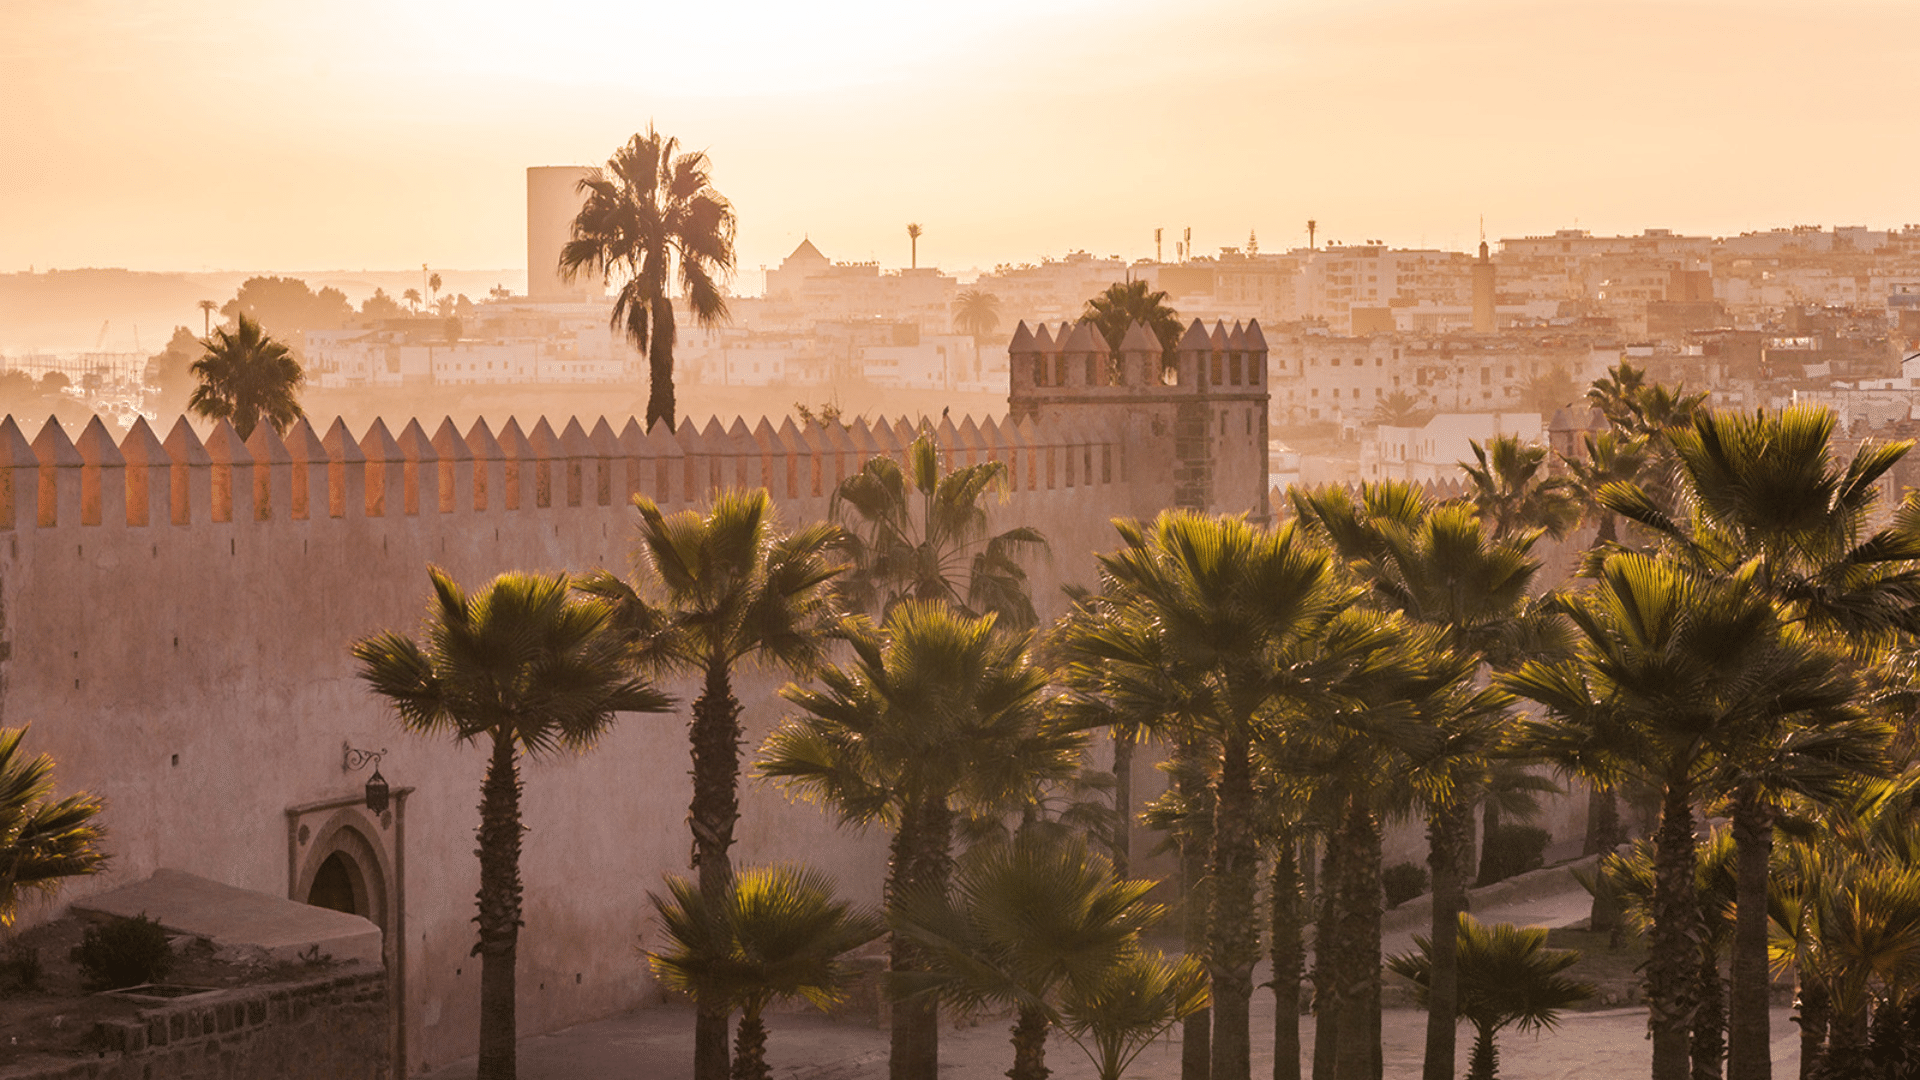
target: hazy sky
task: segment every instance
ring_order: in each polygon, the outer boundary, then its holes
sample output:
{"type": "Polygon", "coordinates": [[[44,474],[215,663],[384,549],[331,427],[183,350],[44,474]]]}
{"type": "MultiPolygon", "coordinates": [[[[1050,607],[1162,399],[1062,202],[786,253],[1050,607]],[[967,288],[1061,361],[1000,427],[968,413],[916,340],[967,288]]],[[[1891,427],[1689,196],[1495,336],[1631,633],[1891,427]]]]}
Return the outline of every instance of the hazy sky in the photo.
{"type": "Polygon", "coordinates": [[[1493,237],[1570,227],[1728,232],[1802,222],[1891,225],[1920,219],[1920,142],[1914,136],[1920,5],[1908,0],[1595,0],[976,0],[972,3],[584,0],[563,4],[439,0],[0,0],[0,271],[89,265],[160,269],[335,267],[512,267],[524,264],[524,167],[599,161],[648,122],[713,155],[716,183],[739,211],[742,292],[806,234],[833,258],[907,262],[906,221],[922,222],[921,261],[959,270],[1084,248],[1099,254],[1152,255],[1152,228],[1191,229],[1200,251],[1244,243],[1251,228],[1269,250],[1304,243],[1304,220],[1318,218],[1321,239],[1468,246],[1482,214],[1493,237]]]}

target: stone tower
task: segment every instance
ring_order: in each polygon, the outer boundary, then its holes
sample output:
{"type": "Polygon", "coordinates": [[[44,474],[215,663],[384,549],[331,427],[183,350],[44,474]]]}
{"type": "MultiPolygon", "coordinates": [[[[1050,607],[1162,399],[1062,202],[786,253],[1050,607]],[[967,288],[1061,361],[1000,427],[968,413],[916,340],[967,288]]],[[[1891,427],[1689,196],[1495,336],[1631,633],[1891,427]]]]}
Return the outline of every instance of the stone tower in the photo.
{"type": "Polygon", "coordinates": [[[1172,367],[1163,366],[1161,344],[1145,325],[1135,322],[1114,352],[1090,322],[1061,326],[1056,334],[1043,325],[1035,333],[1022,321],[1011,339],[1009,409],[1011,420],[1062,420],[1107,428],[1117,434],[1131,505],[1112,507],[1115,516],[1149,517],[1167,507],[1245,514],[1263,523],[1269,518],[1267,461],[1268,423],[1267,344],[1256,320],[1230,329],[1218,321],[1210,332],[1196,318],[1178,342],[1172,367]]]}
{"type": "Polygon", "coordinates": [[[1495,328],[1495,267],[1490,261],[1488,244],[1483,239],[1479,246],[1478,257],[1472,266],[1471,328],[1477,332],[1492,332],[1495,328]]]}

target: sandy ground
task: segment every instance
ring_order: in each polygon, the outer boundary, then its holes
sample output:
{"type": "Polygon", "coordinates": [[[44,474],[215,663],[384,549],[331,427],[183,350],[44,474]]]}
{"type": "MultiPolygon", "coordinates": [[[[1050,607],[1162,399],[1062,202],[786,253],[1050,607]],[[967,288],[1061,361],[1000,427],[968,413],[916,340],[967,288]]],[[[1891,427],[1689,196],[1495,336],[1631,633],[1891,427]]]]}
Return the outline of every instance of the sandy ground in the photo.
{"type": "MultiPolygon", "coordinates": [[[[520,1042],[520,1080],[633,1077],[690,1080],[693,1012],[683,1005],[640,1010],[520,1042]]],[[[1651,1062],[1644,1007],[1567,1013],[1556,1030],[1531,1034],[1509,1030],[1499,1037],[1502,1080],[1621,1080],[1649,1075],[1651,1062]]],[[[768,1059],[779,1080],[883,1080],[887,1073],[887,1033],[869,1024],[795,1012],[769,1016],[768,1059]]],[[[1537,872],[1474,893],[1474,911],[1483,921],[1564,927],[1583,921],[1591,901],[1563,866],[1537,872]]],[[[1007,1018],[985,1018],[942,1029],[940,1074],[943,1080],[992,1080],[1004,1076],[1012,1061],[1007,1018]]],[[[1387,1078],[1417,1078],[1421,1068],[1426,1017],[1423,1011],[1399,1007],[1384,1012],[1382,1040],[1387,1078]]],[[[1271,1076],[1274,1011],[1271,994],[1256,992],[1252,1008],[1252,1076],[1271,1076]]],[[[1791,1008],[1773,1009],[1771,1045],[1776,1077],[1797,1076],[1799,1045],[1791,1008]]],[[[1409,950],[1413,934],[1427,932],[1425,906],[1415,902],[1388,913],[1382,924],[1385,954],[1409,950]]],[[[1138,1080],[1173,1080],[1180,1074],[1178,1037],[1161,1039],[1144,1051],[1127,1075],[1138,1080]]],[[[1048,1043],[1048,1065],[1059,1080],[1094,1080],[1094,1068],[1074,1043],[1056,1032],[1048,1043]]],[[[433,1080],[469,1080],[476,1074],[471,1058],[427,1074],[433,1080]]],[[[1458,1043],[1457,1072],[1465,1072],[1473,1033],[1463,1023],[1458,1043]]],[[[1314,1020],[1300,1018],[1304,1060],[1310,1072],[1314,1020]]]]}
{"type": "MultiPolygon", "coordinates": [[[[634,1077],[691,1080],[692,1009],[664,1007],[636,1012],[521,1041],[519,1075],[522,1080],[634,1077]]],[[[1647,1076],[1652,1062],[1644,1008],[1569,1014],[1557,1030],[1537,1034],[1503,1033],[1499,1042],[1502,1080],[1620,1080],[1647,1076]]],[[[771,1016],[768,1055],[775,1076],[784,1080],[884,1080],[887,1074],[887,1033],[870,1026],[801,1014],[771,1016]]],[[[940,1074],[943,1080],[997,1080],[1012,1061],[1006,1021],[985,1019],[978,1026],[943,1029],[940,1074]]],[[[1419,1076],[1426,1015],[1412,1009],[1390,1009],[1383,1017],[1383,1051],[1387,1078],[1419,1076]]],[[[1137,1080],[1172,1080],[1180,1075],[1178,1039],[1162,1039],[1146,1050],[1127,1074],[1137,1080]]],[[[1798,1037],[1789,1009],[1777,1008],[1772,1018],[1775,1076],[1797,1075],[1798,1037]]],[[[1059,1080],[1094,1080],[1094,1068],[1074,1044],[1056,1033],[1049,1042],[1047,1063],[1059,1080]]],[[[1271,1076],[1271,998],[1264,1007],[1255,999],[1252,1076],[1271,1076]]],[[[472,1059],[427,1074],[434,1080],[469,1080],[476,1074],[472,1059]]],[[[1472,1029],[1461,1026],[1457,1069],[1465,1071],[1472,1029]]],[[[1311,1017],[1301,1020],[1308,1072],[1313,1038],[1311,1017]]]]}

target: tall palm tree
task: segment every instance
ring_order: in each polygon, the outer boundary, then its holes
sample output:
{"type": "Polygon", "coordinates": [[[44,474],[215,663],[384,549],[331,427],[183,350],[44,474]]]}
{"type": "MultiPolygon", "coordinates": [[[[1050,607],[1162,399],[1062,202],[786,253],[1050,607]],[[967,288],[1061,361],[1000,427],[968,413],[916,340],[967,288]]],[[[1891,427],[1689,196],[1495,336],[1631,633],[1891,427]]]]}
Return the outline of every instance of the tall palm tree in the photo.
{"type": "Polygon", "coordinates": [[[920,892],[905,898],[894,914],[893,927],[927,952],[932,969],[913,978],[909,986],[967,1009],[996,1004],[1015,1008],[1011,1080],[1046,1080],[1045,1036],[1060,1021],[1059,997],[1071,988],[1083,997],[1095,995],[1117,967],[1138,951],[1140,932],[1163,915],[1163,908],[1144,899],[1155,882],[1115,878],[1112,865],[1076,840],[1062,840],[1043,833],[1023,832],[1008,841],[977,846],[958,861],[950,893],[920,892]]]}
{"type": "MultiPolygon", "coordinates": [[[[1254,827],[1253,744],[1266,715],[1280,704],[1318,700],[1333,671],[1380,642],[1358,627],[1341,645],[1316,656],[1337,616],[1356,598],[1327,550],[1289,524],[1269,533],[1238,519],[1168,511],[1151,523],[1117,522],[1124,546],[1100,557],[1103,575],[1148,616],[1163,663],[1202,700],[1191,715],[1202,724],[1201,739],[1218,753],[1218,776],[1212,782],[1213,820],[1209,869],[1209,951],[1213,1005],[1211,1075],[1219,1080],[1244,1080],[1250,1070],[1249,1006],[1259,939],[1254,914],[1258,842],[1254,827]]],[[[1125,647],[1110,649],[1112,660],[1127,660],[1125,647]]]]}
{"type": "MultiPolygon", "coordinates": [[[[1470,914],[1460,913],[1457,933],[1461,1014],[1475,1026],[1476,1040],[1466,1080],[1496,1080],[1498,1055],[1495,1037],[1499,1030],[1515,1023],[1522,1030],[1553,1029],[1561,1011],[1589,999],[1597,988],[1562,974],[1581,959],[1578,951],[1546,949],[1546,928],[1520,928],[1509,924],[1483,925],[1470,914]]],[[[1414,937],[1418,952],[1394,956],[1388,962],[1390,968],[1415,983],[1417,998],[1426,1005],[1431,983],[1433,942],[1426,937],[1414,937]]]]}
{"type": "Polygon", "coordinates": [[[562,249],[558,270],[570,281],[584,269],[610,282],[617,276],[625,279],[615,298],[611,318],[649,363],[648,429],[663,421],[670,430],[677,421],[672,362],[677,328],[670,294],[676,284],[697,324],[709,328],[728,317],[723,284],[735,267],[734,236],[737,222],[731,204],[713,188],[705,152],[679,154],[677,139],[662,137],[650,126],[645,135],[636,134],[612,155],[604,171],[579,182],[585,201],[572,225],[571,239],[562,249]]]}
{"type": "Polygon", "coordinates": [[[993,294],[978,288],[962,290],[955,298],[953,324],[956,330],[978,339],[991,334],[1000,324],[1000,299],[993,294]]]}
{"type": "Polygon", "coordinates": [[[520,757],[591,746],[620,712],[663,712],[672,701],[626,671],[620,639],[609,631],[614,612],[602,602],[572,598],[567,576],[505,573],[471,596],[439,568],[429,568],[434,592],[425,627],[425,643],[389,630],[353,644],[361,678],[392,706],[408,731],[487,743],[490,749],[477,830],[480,873],[477,952],[481,958],[481,1012],[478,1075],[483,1080],[512,1080],[516,1073],[515,970],[523,888],[518,871],[522,841],[520,757]]]}
{"type": "MultiPolygon", "coordinates": [[[[1774,412],[1694,412],[1687,426],[1665,429],[1662,437],[1676,463],[1677,512],[1669,512],[1658,495],[1630,483],[1603,488],[1601,502],[1641,526],[1696,572],[1722,577],[1748,573],[1755,588],[1784,607],[1788,616],[1818,631],[1844,634],[1864,646],[1912,630],[1920,592],[1920,506],[1903,507],[1882,529],[1870,528],[1879,503],[1878,483],[1906,455],[1912,443],[1864,444],[1846,461],[1835,461],[1831,446],[1836,420],[1830,410],[1798,406],[1774,412]]],[[[1723,773],[1741,853],[1740,916],[1732,962],[1729,1080],[1768,1080],[1771,1059],[1752,1044],[1767,1042],[1769,1019],[1766,965],[1767,877],[1779,793],[1804,787],[1806,754],[1785,755],[1792,727],[1778,722],[1762,729],[1727,760],[1723,773]]],[[[1815,782],[1831,794],[1841,771],[1815,782]]],[[[1827,745],[1836,753],[1859,741],[1844,739],[1827,745]]],[[[1858,751],[1851,767],[1869,767],[1858,751]]]]}
{"type": "Polygon", "coordinates": [[[203,337],[211,337],[210,318],[212,313],[218,309],[220,305],[216,301],[203,299],[196,304],[203,313],[203,337]]]}
{"type": "MultiPolygon", "coordinates": [[[[693,787],[689,818],[693,839],[693,860],[703,895],[718,903],[733,877],[730,856],[738,810],[742,706],[732,690],[735,669],[754,665],[795,673],[807,672],[820,660],[834,616],[830,601],[831,582],[840,569],[827,556],[837,530],[819,523],[785,534],[767,491],[721,492],[704,515],[692,509],[668,515],[644,495],[632,499],[640,517],[633,554],[633,583],[601,569],[582,577],[576,588],[611,605],[614,629],[643,671],[697,675],[703,681],[689,718],[693,787]]],[[[696,1069],[699,1080],[716,1080],[726,1074],[728,1009],[724,1002],[701,1002],[696,1025],[696,1069]]]]}
{"type": "Polygon", "coordinates": [[[989,534],[989,516],[981,501],[988,492],[1006,488],[1008,468],[1005,462],[990,461],[949,470],[943,467],[942,454],[931,432],[922,432],[908,448],[906,469],[889,456],[875,455],[838,486],[831,501],[831,513],[845,527],[843,542],[853,568],[841,585],[853,607],[880,617],[903,599],[944,600],[970,612],[997,614],[1006,626],[1030,629],[1037,621],[1021,556],[1047,550],[1045,535],[1028,525],[989,534]]]}
{"type": "Polygon", "coordinates": [[[916,223],[909,223],[905,228],[910,239],[911,249],[911,268],[917,269],[917,240],[923,233],[922,226],[916,223]]]}
{"type": "Polygon", "coordinates": [[[731,1069],[731,1080],[771,1080],[765,1057],[766,1029],[761,1013],[772,1001],[799,998],[823,1010],[837,1003],[852,971],[840,958],[885,932],[880,916],[836,900],[834,882],[824,874],[798,865],[744,869],[733,879],[718,906],[708,904],[695,883],[678,876],[667,877],[668,896],[648,895],[671,948],[648,952],[649,965],[667,987],[693,993],[700,1000],[729,1002],[743,1011],[731,1069]]]}
{"type": "Polygon", "coordinates": [[[243,312],[236,315],[235,329],[224,328],[199,342],[206,352],[189,367],[198,382],[187,403],[191,412],[211,420],[228,419],[241,439],[248,439],[263,419],[279,434],[305,415],[297,398],[305,375],[289,348],[266,333],[259,323],[243,312]]]}
{"type": "MultiPolygon", "coordinates": [[[[1464,663],[1433,684],[1424,700],[1436,733],[1445,740],[1425,763],[1441,779],[1426,802],[1432,906],[1431,938],[1436,942],[1423,1075],[1432,1080],[1452,1077],[1456,1058],[1456,1003],[1452,927],[1466,903],[1473,809],[1484,803],[1490,832],[1497,819],[1496,777],[1517,771],[1505,757],[1514,748],[1506,695],[1471,688],[1489,668],[1552,648],[1552,622],[1528,596],[1540,564],[1531,551],[1540,533],[1520,526],[1521,512],[1512,511],[1508,531],[1482,527],[1482,515],[1463,503],[1434,505],[1414,485],[1392,481],[1362,486],[1357,500],[1343,489],[1325,488],[1292,494],[1300,518],[1327,537],[1371,595],[1372,604],[1437,632],[1444,642],[1442,651],[1464,663]]],[[[1503,475],[1496,488],[1509,492],[1533,488],[1532,471],[1493,468],[1489,472],[1503,475]]],[[[1511,786],[1540,786],[1540,782],[1514,781],[1511,786]]],[[[1496,461],[1507,456],[1496,443],[1496,461]]]]}
{"type": "Polygon", "coordinates": [[[96,874],[109,858],[99,847],[105,832],[96,820],[103,806],[101,799],[81,791],[56,800],[53,795],[53,758],[43,754],[28,759],[20,748],[29,728],[0,728],[0,926],[13,926],[21,894],[29,890],[52,896],[67,878],[96,874]]]}
{"type": "Polygon", "coordinates": [[[1145,280],[1137,280],[1113,284],[1100,294],[1088,300],[1081,319],[1091,321],[1112,350],[1118,351],[1128,330],[1137,321],[1145,324],[1162,346],[1162,365],[1173,366],[1175,352],[1183,330],[1178,314],[1166,304],[1167,294],[1163,291],[1150,291],[1145,280]]]}
{"type": "MultiPolygon", "coordinates": [[[[950,879],[956,811],[1008,808],[1043,779],[1073,774],[1084,741],[1043,724],[1042,699],[1048,675],[1028,658],[1029,636],[999,630],[994,615],[970,617],[940,602],[909,600],[894,607],[879,628],[858,616],[845,621],[841,630],[851,654],[847,661],[820,669],[816,686],[790,685],[781,693],[802,711],[775,731],[763,747],[758,770],[793,791],[831,808],[844,823],[860,826],[881,822],[894,830],[885,892],[890,913],[909,895],[944,892],[950,879]]],[[[891,1034],[890,1076],[895,1080],[934,1076],[938,1069],[938,1009],[934,1000],[910,998],[897,1003],[891,1034]]],[[[904,935],[893,935],[889,967],[896,976],[926,970],[926,954],[904,935]]]]}
{"type": "Polygon", "coordinates": [[[1639,554],[1616,554],[1603,559],[1592,591],[1564,605],[1579,642],[1574,660],[1533,660],[1496,678],[1500,686],[1544,705],[1550,718],[1529,726],[1531,740],[1567,767],[1604,782],[1635,774],[1662,790],[1647,986],[1654,1051],[1653,1080],[1683,1080],[1689,1073],[1691,1035],[1699,1002],[1695,988],[1700,922],[1694,888],[1695,805],[1716,766],[1738,757],[1742,739],[1790,722],[1816,726],[1852,718],[1853,681],[1803,629],[1786,621],[1757,585],[1754,564],[1725,579],[1692,574],[1673,562],[1639,554]]]}

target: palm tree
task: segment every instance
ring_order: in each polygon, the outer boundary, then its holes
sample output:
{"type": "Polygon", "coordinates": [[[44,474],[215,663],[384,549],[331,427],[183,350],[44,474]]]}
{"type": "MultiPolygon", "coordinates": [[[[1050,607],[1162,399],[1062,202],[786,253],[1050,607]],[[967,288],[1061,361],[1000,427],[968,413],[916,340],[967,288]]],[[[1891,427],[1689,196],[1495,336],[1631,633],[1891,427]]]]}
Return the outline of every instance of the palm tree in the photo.
{"type": "MultiPolygon", "coordinates": [[[[1330,656],[1309,658],[1355,593],[1339,576],[1333,556],[1290,524],[1268,533],[1238,519],[1168,511],[1151,523],[1117,522],[1124,547],[1100,557],[1103,575],[1148,617],[1161,663],[1201,701],[1189,716],[1200,723],[1202,742],[1218,749],[1218,777],[1211,782],[1213,800],[1209,887],[1212,999],[1211,1074],[1220,1080],[1248,1076],[1250,1047],[1249,1008],[1259,935],[1253,912],[1258,842],[1254,828],[1253,743],[1266,714],[1280,703],[1316,700],[1340,664],[1380,642],[1359,631],[1330,656]]],[[[1123,645],[1109,650],[1112,660],[1131,662],[1123,645]]]]}
{"type": "Polygon", "coordinates": [[[717,907],[708,904],[696,884],[680,876],[667,877],[668,896],[648,895],[671,948],[647,953],[650,967],[667,987],[692,993],[701,1001],[724,1001],[743,1010],[730,1074],[733,1080],[769,1080],[772,1074],[765,1060],[766,1027],[762,1018],[764,1007],[777,1000],[802,999],[823,1010],[838,1002],[851,971],[839,958],[885,932],[878,914],[857,910],[835,899],[835,884],[824,874],[796,865],[744,869],[733,879],[717,907]]]}
{"type": "Polygon", "coordinates": [[[1484,446],[1477,441],[1469,441],[1476,462],[1460,464],[1473,486],[1472,499],[1486,525],[1496,536],[1510,537],[1528,529],[1539,529],[1557,539],[1566,535],[1579,520],[1579,506],[1567,480],[1543,474],[1549,452],[1543,446],[1523,444],[1517,436],[1505,435],[1493,438],[1484,446]]]}
{"type": "Polygon", "coordinates": [[[1027,525],[992,534],[981,498],[991,490],[1004,490],[1008,473],[1006,462],[990,461],[946,471],[933,433],[925,430],[908,448],[906,469],[889,456],[876,455],[838,486],[831,501],[831,513],[845,528],[843,541],[853,569],[842,585],[852,606],[880,617],[903,599],[944,600],[970,612],[994,612],[1009,628],[1028,629],[1038,622],[1020,557],[1026,552],[1047,550],[1045,535],[1027,525]]]}
{"type": "Polygon", "coordinates": [[[430,293],[436,306],[438,302],[438,294],[443,284],[441,276],[438,272],[432,272],[428,280],[428,285],[430,293]]]}
{"type": "Polygon", "coordinates": [[[1399,427],[1413,427],[1424,423],[1433,416],[1431,410],[1423,408],[1418,398],[1403,390],[1394,390],[1375,404],[1369,415],[1372,424],[1399,427]]]}
{"type": "Polygon", "coordinates": [[[406,301],[410,309],[417,314],[423,299],[419,289],[409,288],[402,293],[402,299],[406,301]]]}
{"type": "Polygon", "coordinates": [[[1597,583],[1589,593],[1563,605],[1579,639],[1574,660],[1534,660],[1496,679],[1504,688],[1544,705],[1550,719],[1530,725],[1531,740],[1564,766],[1603,783],[1636,774],[1662,790],[1647,984],[1654,1049],[1654,1080],[1683,1080],[1689,1073],[1690,1038],[1699,1002],[1693,960],[1701,931],[1693,879],[1694,803],[1716,766],[1746,754],[1742,743],[1789,724],[1817,727],[1852,717],[1853,680],[1803,628],[1785,622],[1757,583],[1754,563],[1727,577],[1706,577],[1647,555],[1624,553],[1607,556],[1596,569],[1597,583]]]}
{"type": "MultiPolygon", "coordinates": [[[[1831,446],[1836,419],[1830,411],[1802,406],[1750,414],[1696,411],[1686,426],[1666,429],[1663,438],[1677,466],[1674,489],[1685,516],[1668,512],[1660,496],[1629,483],[1602,489],[1601,503],[1645,529],[1696,572],[1722,577],[1746,574],[1757,589],[1815,631],[1839,633],[1864,646],[1912,629],[1915,605],[1920,602],[1920,506],[1904,507],[1886,527],[1870,530],[1880,497],[1876,485],[1908,452],[1911,443],[1864,444],[1845,462],[1834,461],[1831,446]]],[[[1769,1023],[1766,967],[1767,877],[1776,808],[1782,791],[1832,795],[1850,769],[1870,768],[1874,749],[1842,736],[1823,744],[1829,752],[1852,755],[1846,768],[1823,768],[1808,788],[1805,752],[1786,753],[1793,727],[1783,721],[1764,726],[1724,762],[1722,790],[1731,796],[1735,835],[1741,847],[1740,916],[1733,961],[1729,1080],[1767,1080],[1771,1060],[1752,1044],[1767,1042],[1769,1023]]]]}
{"type": "Polygon", "coordinates": [[[977,340],[990,334],[999,326],[999,298],[993,294],[977,288],[960,291],[955,299],[953,325],[957,331],[972,336],[977,340]]]}
{"type": "MultiPolygon", "coordinates": [[[[732,673],[745,664],[806,673],[821,657],[832,622],[830,583],[839,570],[826,556],[837,531],[821,523],[783,534],[771,497],[762,490],[721,492],[704,515],[693,509],[668,515],[644,495],[633,498],[640,520],[633,557],[635,584],[602,570],[586,575],[576,587],[612,607],[614,633],[627,644],[642,671],[699,675],[703,688],[692,706],[689,730],[693,767],[693,791],[689,817],[693,838],[693,860],[703,895],[718,904],[733,877],[729,853],[737,820],[742,706],[733,693],[732,673]]],[[[716,1080],[726,1074],[728,1008],[724,1002],[701,1001],[696,1026],[696,1069],[700,1080],[716,1080]]]]}
{"type": "MultiPolygon", "coordinates": [[[[1423,764],[1440,780],[1427,804],[1435,977],[1432,989],[1423,1074],[1430,1080],[1453,1076],[1457,1024],[1452,938],[1448,931],[1466,904],[1473,809],[1484,803],[1490,834],[1498,818],[1498,778],[1520,771],[1508,757],[1514,744],[1504,696],[1466,686],[1491,667],[1553,647],[1550,619],[1528,597],[1541,563],[1531,554],[1539,533],[1523,529],[1507,533],[1485,528],[1475,509],[1460,503],[1434,505],[1413,485],[1392,481],[1362,486],[1357,500],[1343,489],[1325,488],[1292,494],[1298,516],[1329,540],[1370,592],[1374,607],[1395,612],[1441,635],[1444,644],[1432,659],[1448,654],[1463,665],[1450,672],[1438,666],[1425,703],[1441,743],[1423,764]]],[[[1515,778],[1506,786],[1539,788],[1545,781],[1515,778]]],[[[1530,475],[1512,487],[1530,487],[1530,475]]]]}
{"type": "MultiPolygon", "coordinates": [[[[1470,914],[1459,915],[1458,936],[1460,1011],[1475,1027],[1476,1040],[1467,1077],[1471,1080],[1495,1080],[1497,1072],[1496,1032],[1515,1023],[1522,1030],[1552,1029],[1557,1023],[1560,1011],[1585,1001],[1595,993],[1595,986],[1568,978],[1563,973],[1581,959],[1578,951],[1545,949],[1548,934],[1546,928],[1519,928],[1510,924],[1483,925],[1470,914]]],[[[1390,957],[1389,968],[1414,982],[1418,999],[1425,1005],[1431,979],[1432,942],[1423,936],[1414,938],[1419,953],[1390,957]]]]}
{"type": "Polygon", "coordinates": [[[1163,291],[1150,292],[1144,279],[1116,283],[1087,302],[1082,319],[1091,321],[1113,351],[1118,351],[1127,332],[1136,321],[1145,324],[1162,346],[1163,366],[1173,366],[1175,352],[1183,330],[1178,314],[1166,304],[1167,294],[1163,291]]]}
{"type": "Polygon", "coordinates": [[[1022,832],[1008,841],[977,846],[957,863],[950,893],[922,892],[905,897],[894,913],[894,929],[924,949],[932,966],[906,983],[915,992],[934,994],[964,1009],[995,1005],[1015,1008],[1013,1080],[1046,1080],[1045,1036],[1059,1020],[1059,998],[1070,989],[1084,998],[1096,994],[1118,966],[1138,951],[1140,932],[1163,914],[1164,908],[1144,900],[1154,881],[1116,879],[1112,865],[1076,840],[1060,840],[1042,833],[1022,832]]]}
{"type": "Polygon", "coordinates": [[[304,379],[303,369],[288,347],[267,334],[259,323],[243,312],[236,315],[235,329],[223,329],[200,342],[206,353],[189,367],[199,382],[187,402],[191,412],[211,420],[228,419],[243,442],[263,419],[280,434],[304,415],[297,396],[304,379]]]}
{"type": "Polygon", "coordinates": [[[911,249],[911,268],[917,269],[917,240],[924,233],[920,224],[910,222],[905,228],[910,239],[911,249]]]}
{"type": "MultiPolygon", "coordinates": [[[[1042,698],[1048,675],[1028,658],[1029,636],[999,630],[994,615],[968,616],[940,602],[908,600],[894,607],[880,628],[857,616],[844,621],[841,632],[852,655],[846,663],[821,668],[816,687],[790,685],[781,693],[802,712],[778,728],[764,745],[758,770],[791,790],[831,808],[844,823],[859,826],[882,822],[894,829],[885,894],[890,912],[897,912],[905,896],[945,892],[950,876],[956,811],[1007,808],[1043,779],[1068,777],[1076,770],[1083,740],[1043,725],[1042,698]]],[[[935,1076],[938,1069],[937,1003],[922,998],[901,1000],[894,1011],[889,1075],[898,1080],[935,1076]]],[[[896,977],[926,969],[925,953],[904,935],[893,936],[888,964],[896,977]]]]}
{"type": "Polygon", "coordinates": [[[197,305],[203,313],[203,337],[211,337],[210,320],[211,314],[220,307],[216,301],[202,299],[197,305]]]}
{"type": "Polygon", "coordinates": [[[650,365],[647,428],[663,422],[670,430],[677,421],[672,362],[677,328],[670,293],[676,281],[697,324],[709,328],[728,317],[723,282],[734,270],[735,215],[730,203],[713,188],[705,152],[678,154],[678,140],[661,136],[650,126],[644,136],[636,134],[610,158],[604,171],[579,182],[586,199],[572,226],[572,237],[562,250],[558,269],[569,282],[584,269],[610,281],[618,275],[626,278],[615,298],[611,318],[650,365]]]}
{"type": "Polygon", "coordinates": [[[1157,953],[1137,949],[1126,954],[1108,970],[1104,979],[1089,991],[1069,985],[1061,995],[1060,1026],[1080,1046],[1094,1064],[1098,1080],[1120,1080],[1136,1056],[1175,1023],[1205,1008],[1208,1000],[1205,971],[1197,957],[1187,956],[1171,961],[1157,953]]]}
{"type": "Polygon", "coordinates": [[[361,678],[393,706],[407,730],[422,734],[450,735],[462,743],[483,739],[490,747],[477,831],[480,878],[477,920],[482,971],[478,1076],[484,1080],[512,1080],[516,1073],[515,970],[522,897],[519,862],[523,834],[519,758],[591,746],[620,712],[663,712],[672,702],[645,682],[627,676],[620,640],[610,632],[613,611],[602,602],[570,598],[566,575],[501,574],[477,594],[468,595],[444,571],[429,568],[435,596],[426,621],[424,645],[401,633],[383,632],[352,645],[361,678]]]}
{"type": "Polygon", "coordinates": [[[95,820],[103,806],[101,799],[81,791],[56,800],[53,796],[53,758],[44,754],[28,759],[20,749],[29,727],[0,728],[0,926],[12,927],[22,894],[29,890],[52,896],[67,878],[94,874],[104,867],[108,857],[99,847],[105,832],[95,820]]]}

